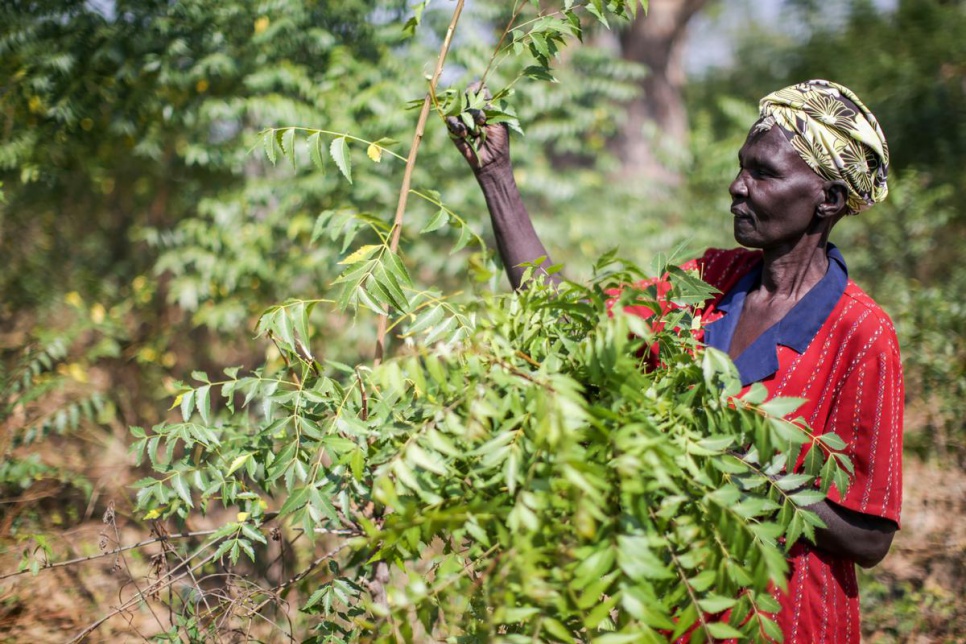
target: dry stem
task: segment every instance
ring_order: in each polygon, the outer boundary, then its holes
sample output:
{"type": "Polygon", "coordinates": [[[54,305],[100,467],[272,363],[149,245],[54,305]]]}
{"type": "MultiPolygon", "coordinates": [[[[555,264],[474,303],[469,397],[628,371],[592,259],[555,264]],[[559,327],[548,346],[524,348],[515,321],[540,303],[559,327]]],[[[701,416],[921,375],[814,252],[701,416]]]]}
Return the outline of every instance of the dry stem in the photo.
{"type": "MultiPolygon", "coordinates": [[[[438,56],[436,66],[417,122],[400,189],[389,248],[391,252],[397,252],[412,176],[419,147],[421,143],[433,98],[455,30],[463,8],[464,0],[458,0],[438,56]]],[[[377,328],[377,337],[374,364],[380,364],[384,356],[389,312],[388,308],[379,318],[377,328]]]]}

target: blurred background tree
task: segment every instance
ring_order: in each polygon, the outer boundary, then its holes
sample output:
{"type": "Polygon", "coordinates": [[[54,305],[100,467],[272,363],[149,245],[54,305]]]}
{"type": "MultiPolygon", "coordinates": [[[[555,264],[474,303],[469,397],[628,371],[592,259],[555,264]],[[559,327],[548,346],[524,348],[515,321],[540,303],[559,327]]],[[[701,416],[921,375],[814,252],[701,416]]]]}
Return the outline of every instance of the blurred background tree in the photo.
{"type": "MultiPolygon", "coordinates": [[[[416,116],[403,107],[424,92],[423,80],[407,72],[429,59],[445,28],[447,7],[429,6],[414,36],[398,29],[413,10],[405,0],[146,1],[12,0],[0,6],[0,258],[0,340],[2,445],[0,539],[13,544],[90,525],[113,497],[119,508],[130,508],[124,485],[138,477],[126,452],[129,425],[149,425],[165,417],[172,382],[191,371],[282,360],[272,344],[250,340],[258,312],[288,297],[312,297],[335,276],[346,250],[313,239],[317,215],[342,203],[385,221],[401,164],[390,158],[365,166],[366,180],[347,185],[332,166],[326,172],[267,165],[251,153],[263,128],[298,124],[375,139],[407,137],[416,116]]],[[[574,279],[585,277],[594,258],[613,246],[642,261],[682,245],[681,260],[709,245],[731,246],[728,185],[736,170],[736,154],[762,94],[805,78],[825,77],[852,87],[878,115],[892,148],[892,193],[888,201],[836,230],[854,278],[894,316],[904,351],[908,396],[907,445],[911,473],[926,461],[952,490],[962,489],[966,449],[966,270],[958,259],[966,215],[966,2],[959,0],[714,2],[695,0],[652,0],[650,12],[613,39],[586,25],[585,44],[567,49],[555,73],[560,84],[519,84],[512,100],[526,134],[513,142],[519,181],[546,242],[574,279]],[[708,45],[693,32],[696,20],[728,48],[721,59],[685,76],[686,55],[708,45]]],[[[964,527],[958,524],[928,542],[930,555],[899,552],[912,571],[886,567],[876,573],[865,630],[889,642],[921,634],[947,638],[966,629],[964,612],[953,600],[965,590],[961,559],[964,527]]],[[[477,233],[487,236],[483,202],[439,122],[428,129],[413,186],[432,184],[477,233]]],[[[476,250],[447,254],[458,232],[443,228],[437,245],[421,238],[407,259],[415,280],[456,292],[474,279],[502,288],[498,271],[476,250]]],[[[461,34],[453,49],[447,81],[458,86],[480,76],[509,8],[480,0],[468,8],[475,29],[461,34]]],[[[372,329],[351,319],[317,319],[313,350],[326,357],[350,360],[371,352],[372,329]]],[[[20,590],[3,595],[2,616],[30,603],[20,590]]],[[[413,205],[410,225],[417,230],[435,214],[429,204],[413,205]]],[[[521,70],[510,60],[492,76],[494,86],[509,83],[521,70]]],[[[964,502],[954,494],[939,511],[955,516],[964,502]]],[[[56,553],[84,551],[81,543],[61,538],[56,553]]],[[[354,159],[365,162],[361,146],[349,146],[354,159]]],[[[907,534],[924,525],[907,518],[907,534]]]]}

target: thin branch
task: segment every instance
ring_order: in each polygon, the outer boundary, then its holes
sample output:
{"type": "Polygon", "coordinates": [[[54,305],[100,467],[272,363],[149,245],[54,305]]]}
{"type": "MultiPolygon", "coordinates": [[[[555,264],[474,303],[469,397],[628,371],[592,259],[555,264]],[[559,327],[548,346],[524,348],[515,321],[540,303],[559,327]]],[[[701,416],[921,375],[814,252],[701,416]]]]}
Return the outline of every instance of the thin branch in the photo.
{"type": "Polygon", "coordinates": [[[306,568],[289,579],[264,592],[270,595],[264,600],[249,611],[249,615],[253,615],[257,613],[265,606],[269,603],[276,600],[279,593],[283,590],[297,583],[309,575],[316,568],[324,562],[336,556],[337,554],[350,545],[349,542],[344,542],[334,549],[322,555],[311,562],[306,568]]]}
{"type": "MultiPolygon", "coordinates": [[[[81,641],[106,622],[115,616],[123,613],[138,603],[146,600],[154,593],[168,586],[186,575],[173,576],[179,569],[185,567],[187,561],[172,569],[150,585],[143,593],[139,592],[87,627],[67,643],[72,644],[81,641]]],[[[202,559],[195,567],[189,567],[189,571],[197,570],[216,558],[217,551],[202,559]]],[[[189,561],[211,545],[209,544],[204,546],[194,555],[187,560],[189,561]]]]}
{"type": "MultiPolygon", "coordinates": [[[[672,541],[669,533],[664,533],[669,545],[668,551],[672,561],[690,600],[695,607],[698,619],[702,630],[708,634],[708,625],[707,620],[700,606],[694,589],[689,582],[683,567],[671,546],[672,541]]],[[[658,524],[657,516],[653,509],[649,509],[649,515],[657,526],[658,524]]]]}
{"type": "MultiPolygon", "coordinates": [[[[454,33],[464,5],[464,0],[458,0],[438,56],[435,70],[430,82],[418,120],[401,185],[394,219],[392,235],[389,248],[392,253],[397,251],[414,168],[418,150],[422,140],[432,101],[454,33]]],[[[388,309],[379,317],[377,328],[377,336],[374,365],[380,364],[385,354],[385,340],[388,323],[388,309]]]]}
{"type": "MultiPolygon", "coordinates": [[[[199,536],[206,536],[214,533],[218,530],[204,530],[177,534],[148,539],[131,545],[116,548],[112,550],[85,557],[81,557],[62,562],[52,563],[38,569],[38,573],[42,571],[68,566],[75,564],[116,555],[123,552],[172,539],[182,539],[199,536]]],[[[32,572],[28,569],[0,575],[1,580],[25,574],[32,572]]]]}
{"type": "Polygon", "coordinates": [[[510,18],[494,49],[493,53],[488,62],[479,82],[480,87],[484,87],[487,76],[491,70],[494,61],[500,51],[504,41],[511,30],[514,23],[524,7],[525,3],[519,0],[517,0],[510,18]]]}

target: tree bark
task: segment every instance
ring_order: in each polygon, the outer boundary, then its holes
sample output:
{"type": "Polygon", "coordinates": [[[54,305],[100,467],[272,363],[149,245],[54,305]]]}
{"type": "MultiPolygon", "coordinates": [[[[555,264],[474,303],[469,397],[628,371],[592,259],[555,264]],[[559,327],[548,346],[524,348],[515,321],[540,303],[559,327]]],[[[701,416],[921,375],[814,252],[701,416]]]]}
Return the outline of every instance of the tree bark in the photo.
{"type": "Polygon", "coordinates": [[[688,130],[687,116],[682,92],[685,80],[684,55],[688,24],[693,16],[707,5],[710,0],[650,0],[648,14],[641,13],[620,35],[622,58],[647,65],[649,72],[642,82],[643,94],[628,105],[622,133],[616,144],[616,150],[622,162],[622,175],[627,178],[643,179],[671,186],[681,182],[678,173],[661,161],[658,149],[686,145],[688,130]],[[661,133],[659,139],[649,136],[649,132],[661,133]]]}

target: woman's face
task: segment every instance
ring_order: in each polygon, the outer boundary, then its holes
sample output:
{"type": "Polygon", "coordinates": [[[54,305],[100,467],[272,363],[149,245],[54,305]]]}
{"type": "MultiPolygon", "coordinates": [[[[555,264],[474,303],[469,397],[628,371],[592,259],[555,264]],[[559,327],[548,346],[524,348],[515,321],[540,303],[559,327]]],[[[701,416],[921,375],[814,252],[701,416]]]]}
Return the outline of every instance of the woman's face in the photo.
{"type": "Polygon", "coordinates": [[[786,139],[778,126],[762,132],[753,128],[738,154],[740,171],[728,189],[733,199],[731,210],[734,216],[734,234],[736,241],[746,247],[770,250],[793,246],[819,222],[815,211],[825,197],[825,181],[807,165],[786,139]]]}

